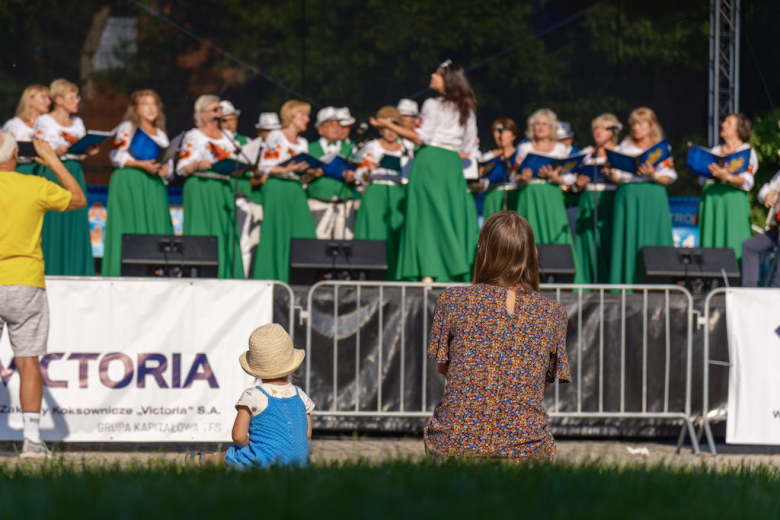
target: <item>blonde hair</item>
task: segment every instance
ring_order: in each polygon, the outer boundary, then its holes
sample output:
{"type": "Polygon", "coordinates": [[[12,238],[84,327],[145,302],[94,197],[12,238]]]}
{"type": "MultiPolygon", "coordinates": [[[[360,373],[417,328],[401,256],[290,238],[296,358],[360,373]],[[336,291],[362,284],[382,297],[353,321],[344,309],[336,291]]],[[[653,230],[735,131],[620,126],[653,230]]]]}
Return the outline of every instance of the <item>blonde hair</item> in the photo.
{"type": "Polygon", "coordinates": [[[609,129],[614,128],[613,137],[609,140],[615,144],[619,143],[619,131],[623,128],[617,117],[611,113],[602,113],[602,114],[593,119],[591,123],[591,128],[593,129],[601,127],[609,129]]]}
{"type": "Polygon", "coordinates": [[[282,127],[285,128],[289,126],[296,115],[304,112],[310,115],[311,111],[311,105],[306,102],[294,99],[291,99],[283,104],[280,110],[280,116],[282,127]]]}
{"type": "Polygon", "coordinates": [[[402,118],[401,114],[396,107],[391,105],[387,105],[380,108],[376,115],[377,118],[385,118],[393,120],[395,123],[400,125],[402,122],[402,118]]]}
{"type": "Polygon", "coordinates": [[[29,100],[40,94],[42,94],[49,98],[49,88],[43,85],[35,84],[27,87],[23,92],[16,110],[15,116],[20,118],[25,122],[29,120],[29,100]]]}
{"type": "MultiPolygon", "coordinates": [[[[664,134],[654,111],[647,107],[639,107],[631,112],[629,116],[628,122],[631,127],[635,122],[644,121],[649,122],[651,127],[650,134],[651,141],[655,144],[659,142],[664,138],[664,134]]],[[[633,143],[633,138],[631,134],[629,134],[629,138],[633,143]]]]}
{"type": "Polygon", "coordinates": [[[157,106],[158,113],[156,118],[153,123],[154,126],[165,131],[166,118],[163,112],[163,104],[159,95],[154,90],[148,89],[144,89],[132,93],[128,107],[122,121],[128,121],[136,128],[140,126],[141,122],[138,113],[138,106],[142,98],[148,96],[153,97],[157,106]]]}
{"type": "Polygon", "coordinates": [[[546,108],[542,108],[537,110],[528,118],[527,123],[526,135],[531,141],[535,141],[536,139],[534,132],[534,125],[541,116],[546,116],[551,129],[551,138],[555,140],[559,125],[557,115],[551,110],[546,108]]]}
{"type": "Polygon", "coordinates": [[[53,103],[56,97],[63,97],[72,92],[78,93],[79,89],[77,85],[65,79],[56,79],[50,84],[49,89],[49,95],[53,103]]]}
{"type": "Polygon", "coordinates": [[[193,119],[196,127],[199,128],[205,124],[200,117],[200,114],[204,113],[209,105],[213,103],[220,103],[220,98],[215,95],[206,95],[202,95],[197,98],[195,102],[194,107],[193,119]]]}

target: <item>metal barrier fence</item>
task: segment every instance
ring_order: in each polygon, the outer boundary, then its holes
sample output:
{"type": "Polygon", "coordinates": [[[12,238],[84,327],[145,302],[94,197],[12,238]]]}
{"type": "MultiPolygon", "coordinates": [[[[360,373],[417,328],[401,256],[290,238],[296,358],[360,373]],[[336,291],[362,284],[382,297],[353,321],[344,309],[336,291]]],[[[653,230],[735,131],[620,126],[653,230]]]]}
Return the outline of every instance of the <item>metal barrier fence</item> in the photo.
{"type": "MultiPolygon", "coordinates": [[[[545,400],[550,417],[581,419],[661,419],[682,421],[678,452],[688,432],[694,453],[700,453],[691,415],[693,300],[691,294],[681,286],[635,285],[542,285],[541,291],[577,311],[569,314],[568,351],[574,384],[566,391],[556,382],[551,396],[545,400]],[[684,380],[684,396],[673,396],[672,371],[684,380]],[[673,345],[672,320],[684,339],[673,345]],[[629,359],[639,362],[639,371],[627,369],[629,359]],[[584,373],[596,376],[593,384],[584,382],[584,373]],[[617,362],[612,356],[615,343],[619,345],[617,362]],[[653,315],[649,316],[650,300],[654,300],[653,315]],[[605,342],[607,334],[620,340],[605,342]],[[634,307],[627,309],[628,298],[634,307]],[[641,300],[641,310],[634,308],[641,300]]],[[[457,284],[434,284],[391,282],[340,282],[324,281],[311,286],[307,296],[307,307],[302,317],[306,319],[306,342],[305,389],[310,394],[323,388],[312,388],[312,360],[327,361],[329,374],[318,373],[318,386],[327,386],[324,406],[315,410],[314,415],[356,417],[429,417],[444,387],[443,377],[437,375],[434,363],[428,359],[429,319],[435,300],[430,292],[457,284]],[[313,334],[332,337],[332,353],[315,351],[313,334]],[[394,404],[385,394],[388,384],[399,398],[394,404]],[[407,303],[412,300],[416,306],[413,310],[407,303]],[[341,305],[348,308],[340,314],[341,305]]]]}
{"type": "Polygon", "coordinates": [[[713,456],[717,454],[715,443],[710,423],[714,421],[720,421],[725,420],[725,415],[715,418],[710,416],[709,411],[709,375],[710,366],[717,366],[730,367],[729,361],[710,360],[710,343],[711,303],[713,298],[717,296],[724,295],[729,291],[729,288],[720,288],[710,292],[707,296],[704,303],[704,315],[699,318],[698,326],[704,328],[703,352],[703,383],[701,429],[697,438],[701,439],[702,433],[706,434],[706,438],[710,451],[713,456]]]}

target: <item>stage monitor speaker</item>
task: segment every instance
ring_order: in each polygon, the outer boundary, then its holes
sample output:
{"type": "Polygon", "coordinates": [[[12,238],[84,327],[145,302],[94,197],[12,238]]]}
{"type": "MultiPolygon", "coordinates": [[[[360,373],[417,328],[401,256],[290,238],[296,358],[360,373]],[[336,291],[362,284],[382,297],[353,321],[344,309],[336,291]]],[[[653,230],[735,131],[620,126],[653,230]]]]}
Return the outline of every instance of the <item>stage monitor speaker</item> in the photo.
{"type": "Polygon", "coordinates": [[[290,284],[310,285],[323,280],[360,280],[383,281],[387,279],[387,267],[385,242],[380,240],[329,240],[307,239],[291,239],[289,274],[290,284]]]}
{"type": "Polygon", "coordinates": [[[165,277],[216,278],[219,269],[217,236],[182,236],[126,234],[122,236],[121,276],[165,277]]]}
{"type": "Polygon", "coordinates": [[[540,279],[540,283],[573,283],[576,271],[571,245],[537,244],[540,279]]]}
{"type": "Polygon", "coordinates": [[[733,250],[729,248],[687,248],[644,246],[642,250],[641,260],[644,265],[638,268],[644,268],[646,283],[657,284],[681,284],[693,292],[699,293],[703,291],[726,285],[724,279],[728,280],[729,285],[738,286],[740,278],[739,267],[733,250]]]}

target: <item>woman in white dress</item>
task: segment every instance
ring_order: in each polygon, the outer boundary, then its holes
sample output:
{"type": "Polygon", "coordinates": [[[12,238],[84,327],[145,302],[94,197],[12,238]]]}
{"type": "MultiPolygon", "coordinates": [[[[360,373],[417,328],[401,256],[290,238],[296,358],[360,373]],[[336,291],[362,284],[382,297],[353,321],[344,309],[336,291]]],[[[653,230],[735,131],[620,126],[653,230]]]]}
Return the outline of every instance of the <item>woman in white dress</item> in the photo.
{"type": "Polygon", "coordinates": [[[418,129],[410,130],[387,119],[371,118],[371,124],[380,129],[386,128],[422,147],[416,154],[409,176],[406,216],[401,236],[397,276],[401,280],[467,281],[471,279],[479,231],[475,204],[464,176],[461,154],[466,156],[478,153],[476,121],[477,101],[462,67],[447,59],[431,76],[430,87],[441,95],[423,102],[418,129]]]}
{"type": "Polygon", "coordinates": [[[225,135],[219,127],[219,120],[221,116],[220,99],[213,95],[202,95],[195,101],[193,118],[196,126],[184,135],[176,173],[187,177],[183,187],[184,224],[183,231],[185,235],[208,235],[217,236],[219,261],[218,278],[244,278],[242,258],[235,227],[235,202],[231,176],[212,171],[212,165],[226,159],[236,159],[235,146],[231,138],[225,135]]]}
{"type": "MultiPolygon", "coordinates": [[[[361,164],[356,173],[358,180],[366,186],[361,197],[361,205],[356,218],[355,239],[364,240],[382,240],[386,243],[387,279],[391,281],[396,280],[396,271],[401,232],[404,220],[406,195],[406,187],[400,170],[390,169],[380,166],[384,156],[398,157],[398,167],[403,168],[413,155],[413,150],[407,149],[404,143],[394,131],[388,128],[379,129],[380,137],[367,142],[357,154],[361,164]]],[[[402,116],[394,106],[384,106],[376,114],[377,119],[389,119],[397,124],[402,124],[402,116]]]]}
{"type": "MultiPolygon", "coordinates": [[[[615,196],[613,224],[613,233],[609,280],[611,284],[630,284],[643,282],[645,273],[637,268],[637,259],[643,246],[673,246],[672,225],[666,186],[675,181],[677,176],[671,156],[653,167],[650,163],[641,164],[636,174],[613,169],[610,174],[613,182],[620,183],[615,196]]],[[[645,106],[633,110],[629,117],[630,134],[615,150],[621,153],[636,156],[663,140],[663,131],[653,110],[645,106]]]]}
{"type": "MultiPolygon", "coordinates": [[[[45,274],[50,275],[81,276],[92,276],[96,273],[92,253],[88,215],[88,207],[78,210],[61,213],[53,212],[46,213],[42,230],[42,247],[45,263],[45,274]]],[[[49,87],[53,108],[50,113],[41,115],[36,119],[34,127],[34,138],[47,141],[82,188],[83,193],[87,192],[84,173],[80,162],[88,155],[95,155],[99,150],[97,146],[89,147],[85,155],[68,154],[69,147],[87,134],[83,121],[77,115],[80,104],[79,88],[73,83],[64,79],[56,79],[49,87]]],[[[58,183],[55,174],[48,168],[42,168],[42,175],[52,182],[58,183]]]]}
{"type": "MultiPolygon", "coordinates": [[[[16,111],[15,117],[7,121],[3,126],[3,130],[8,132],[19,142],[30,142],[34,136],[34,124],[39,116],[49,112],[51,101],[48,87],[41,85],[30,85],[23,92],[16,111]]],[[[39,175],[38,165],[29,158],[19,156],[16,171],[20,173],[39,175]]]]}
{"type": "Polygon", "coordinates": [[[123,121],[117,128],[113,149],[110,155],[111,164],[117,168],[111,175],[108,194],[108,208],[105,237],[104,255],[100,269],[103,276],[121,276],[121,250],[122,234],[173,235],[166,185],[163,180],[171,171],[172,163],[159,164],[158,160],[160,149],[168,148],[169,142],[165,129],[165,119],[160,98],[154,90],[141,90],[133,93],[123,121]],[[159,147],[148,150],[131,146],[134,142],[139,143],[142,138],[149,138],[159,147]]]}
{"type": "Polygon", "coordinates": [[[253,279],[278,280],[285,282],[289,281],[290,240],[294,238],[316,238],[315,224],[307,202],[307,197],[302,182],[313,177],[306,163],[293,161],[285,165],[281,165],[300,154],[307,154],[309,150],[309,142],[299,134],[306,130],[310,119],[311,106],[307,103],[297,100],[288,100],[280,110],[282,129],[270,131],[266,139],[266,146],[260,162],[260,173],[269,176],[263,187],[263,226],[252,275],[253,279]]]}

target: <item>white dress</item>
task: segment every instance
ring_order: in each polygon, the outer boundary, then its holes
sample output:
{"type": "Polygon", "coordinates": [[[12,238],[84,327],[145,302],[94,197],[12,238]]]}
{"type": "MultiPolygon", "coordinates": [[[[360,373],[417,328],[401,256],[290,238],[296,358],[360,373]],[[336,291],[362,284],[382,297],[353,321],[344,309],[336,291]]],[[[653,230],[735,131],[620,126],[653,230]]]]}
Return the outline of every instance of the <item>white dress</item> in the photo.
{"type": "MultiPolygon", "coordinates": [[[[309,145],[308,141],[300,135],[297,138],[298,143],[291,143],[281,130],[272,130],[266,138],[266,145],[262,156],[260,160],[259,170],[264,174],[270,173],[271,169],[300,154],[308,153],[309,145]]],[[[293,171],[285,174],[277,174],[275,177],[291,179],[298,179],[299,175],[293,171]]]]}
{"type": "MultiPolygon", "coordinates": [[[[235,146],[231,139],[230,139],[222,133],[220,138],[216,139],[209,138],[196,127],[186,133],[182,141],[181,151],[176,169],[178,175],[186,176],[187,174],[184,169],[187,165],[198,162],[205,159],[213,164],[225,159],[236,159],[235,150],[235,146]]],[[[201,176],[206,172],[196,172],[192,175],[201,176]]],[[[213,173],[208,176],[214,176],[213,173]]]]}
{"type": "Polygon", "coordinates": [[[410,159],[410,153],[404,146],[403,142],[401,142],[401,149],[394,151],[388,151],[381,145],[379,139],[373,139],[364,144],[363,148],[358,152],[357,157],[360,165],[356,171],[356,177],[363,184],[374,182],[386,184],[399,184],[403,181],[400,172],[380,167],[376,167],[372,171],[370,163],[379,164],[382,159],[385,155],[397,157],[401,160],[402,169],[410,159]]]}
{"type": "MultiPolygon", "coordinates": [[[[36,119],[34,127],[34,135],[36,139],[42,139],[46,141],[55,149],[63,145],[70,146],[82,138],[86,135],[86,130],[82,119],[77,116],[72,116],[72,126],[62,126],[49,114],[43,114],[36,119]]],[[[80,155],[68,154],[67,153],[59,158],[63,160],[69,159],[78,160],[82,159],[80,155]]]]}
{"type": "MultiPolygon", "coordinates": [[[[656,175],[670,178],[670,183],[674,182],[677,178],[677,173],[675,169],[672,157],[671,156],[662,161],[656,166],[655,171],[656,175]]],[[[615,149],[615,151],[631,156],[638,156],[646,150],[638,147],[629,139],[624,139],[615,149]]],[[[651,181],[648,176],[640,175],[636,175],[620,170],[613,170],[619,174],[619,182],[624,183],[629,182],[638,183],[651,181]]]]}
{"type": "MultiPolygon", "coordinates": [[[[748,192],[752,190],[755,182],[755,175],[759,166],[756,152],[752,148],[748,143],[744,143],[736,149],[727,154],[735,153],[750,149],[750,157],[747,170],[738,174],[736,174],[745,180],[744,184],[739,188],[748,192]]],[[[728,152],[724,152],[724,145],[720,144],[712,148],[712,153],[718,155],[724,155],[728,152]]],[[[703,177],[702,176],[703,181],[709,180],[703,177]]]]}
{"type": "MultiPolygon", "coordinates": [[[[551,152],[542,152],[535,149],[531,140],[520,143],[517,147],[516,163],[518,167],[529,153],[546,156],[558,159],[562,159],[568,157],[567,147],[564,144],[557,142],[551,152]]],[[[577,175],[572,173],[562,175],[563,182],[562,186],[567,186],[575,183],[577,175]]],[[[539,181],[543,181],[543,179],[539,179],[539,181]]]]}
{"type": "Polygon", "coordinates": [[[476,122],[476,117],[472,110],[469,115],[465,124],[460,124],[460,114],[455,104],[438,97],[428,99],[424,102],[421,110],[419,128],[415,129],[417,134],[424,144],[461,152],[472,154],[478,153],[478,144],[476,122]]]}
{"type": "MultiPolygon", "coordinates": [[[[108,156],[112,165],[117,168],[124,168],[128,160],[135,160],[130,151],[130,146],[136,130],[130,121],[125,121],[118,126],[115,137],[114,147],[108,156]]],[[[147,132],[147,134],[156,144],[162,148],[167,148],[169,145],[169,140],[166,133],[161,129],[157,128],[157,133],[153,135],[147,132]]]]}
{"type": "MultiPolygon", "coordinates": [[[[5,131],[11,134],[17,142],[29,142],[33,139],[35,132],[34,128],[27,125],[18,117],[14,117],[5,123],[2,128],[5,131]]],[[[29,158],[23,157],[19,157],[18,163],[23,164],[33,163],[29,158]]]]}

